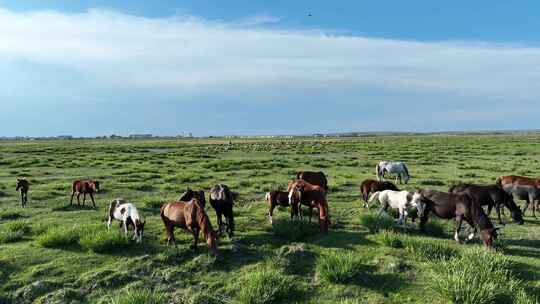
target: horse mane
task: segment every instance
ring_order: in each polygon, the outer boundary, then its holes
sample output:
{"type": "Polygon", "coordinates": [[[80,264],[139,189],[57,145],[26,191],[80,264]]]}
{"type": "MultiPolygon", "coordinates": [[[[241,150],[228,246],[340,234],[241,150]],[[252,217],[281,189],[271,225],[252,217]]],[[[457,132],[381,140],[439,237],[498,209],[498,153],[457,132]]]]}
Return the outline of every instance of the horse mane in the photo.
{"type": "Polygon", "coordinates": [[[470,210],[473,222],[477,227],[481,230],[494,227],[488,216],[485,213],[481,206],[474,204],[473,200],[469,195],[465,194],[463,194],[466,198],[468,201],[468,203],[470,210]]]}
{"type": "Polygon", "coordinates": [[[191,203],[193,204],[192,216],[196,221],[200,228],[205,238],[208,238],[209,234],[213,232],[214,231],[205,209],[201,205],[199,200],[195,198],[192,198],[190,202],[191,203]]]}

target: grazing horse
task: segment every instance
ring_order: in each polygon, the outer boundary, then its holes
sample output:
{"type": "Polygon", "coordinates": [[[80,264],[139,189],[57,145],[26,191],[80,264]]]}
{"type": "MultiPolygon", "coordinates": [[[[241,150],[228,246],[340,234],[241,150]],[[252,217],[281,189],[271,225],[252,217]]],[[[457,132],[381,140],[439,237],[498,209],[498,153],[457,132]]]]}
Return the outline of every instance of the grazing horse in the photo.
{"type": "MultiPolygon", "coordinates": [[[[280,206],[287,207],[289,206],[289,194],[288,192],[280,191],[272,191],[267,193],[266,192],[265,198],[268,203],[269,207],[268,217],[271,224],[273,223],[273,210],[274,210],[276,206],[280,206]]],[[[293,215],[291,212],[291,217],[292,219],[293,215]]]]}
{"type": "Polygon", "coordinates": [[[187,202],[182,201],[167,203],[162,206],[160,210],[160,215],[165,226],[167,237],[167,246],[172,242],[176,246],[176,241],[174,237],[174,228],[179,227],[192,233],[194,240],[193,244],[189,247],[196,252],[200,232],[202,232],[210,251],[215,255],[217,255],[217,244],[216,246],[217,234],[213,229],[207,214],[204,209],[196,198],[194,198],[187,202]]]}
{"type": "Polygon", "coordinates": [[[406,223],[407,212],[406,209],[411,207],[415,208],[420,203],[421,197],[419,192],[400,191],[388,190],[374,192],[369,199],[369,203],[377,199],[380,203],[381,207],[378,213],[380,215],[383,211],[386,212],[389,207],[399,210],[399,216],[398,223],[401,224],[406,223]]]}
{"type": "Polygon", "coordinates": [[[206,205],[205,194],[203,190],[196,191],[189,189],[177,200],[182,201],[189,201],[193,198],[196,198],[202,206],[204,209],[206,205]]]}
{"type": "Polygon", "coordinates": [[[463,219],[475,230],[468,237],[469,240],[473,238],[476,231],[480,231],[479,237],[483,242],[486,247],[490,248],[493,246],[493,242],[497,237],[497,230],[500,228],[495,228],[485,213],[480,205],[474,203],[473,199],[468,194],[460,193],[448,193],[427,189],[418,190],[421,195],[421,201],[417,207],[420,218],[420,231],[425,232],[425,224],[428,220],[430,211],[440,218],[447,219],[455,218],[456,222],[456,227],[454,239],[460,243],[459,234],[463,219]]]}
{"type": "Polygon", "coordinates": [[[371,193],[373,193],[377,191],[390,190],[399,191],[399,190],[393,183],[386,181],[378,181],[371,179],[366,179],[361,183],[360,187],[360,191],[362,195],[362,198],[364,201],[363,207],[367,208],[369,207],[368,200],[369,197],[371,193]]]}
{"type": "Polygon", "coordinates": [[[117,198],[110,203],[109,209],[107,227],[109,230],[113,219],[120,221],[120,227],[124,227],[124,231],[126,238],[128,235],[128,226],[133,226],[134,231],[133,240],[136,240],[137,243],[142,243],[142,241],[145,223],[142,219],[136,207],[132,204],[128,202],[121,198],[117,198]]]}
{"type": "Polygon", "coordinates": [[[320,232],[324,234],[328,233],[328,228],[330,224],[330,218],[328,204],[325,196],[322,191],[305,190],[302,186],[294,186],[289,193],[289,201],[291,205],[294,214],[298,217],[299,209],[301,204],[307,205],[310,209],[310,223],[311,221],[311,215],[313,208],[317,208],[319,211],[319,220],[320,232]]]}
{"type": "Polygon", "coordinates": [[[495,207],[500,225],[504,224],[501,218],[501,209],[505,206],[510,210],[513,221],[519,224],[524,224],[521,211],[514,201],[512,195],[506,192],[500,187],[497,185],[486,185],[464,184],[460,184],[449,187],[449,192],[454,193],[464,192],[469,195],[475,202],[481,206],[488,205],[488,210],[487,215],[489,216],[493,207],[495,207]]]}
{"type": "MultiPolygon", "coordinates": [[[[291,217],[298,215],[301,217],[300,206],[296,209],[296,206],[292,204],[291,191],[296,188],[300,188],[304,191],[316,191],[321,192],[322,195],[326,197],[326,193],[323,187],[318,185],[314,185],[302,179],[294,180],[289,182],[287,190],[289,194],[289,203],[291,206],[291,217]]],[[[303,205],[310,207],[310,223],[312,218],[313,209],[311,202],[304,202],[303,205]]]]}
{"type": "Polygon", "coordinates": [[[535,201],[540,201],[540,179],[511,175],[509,176],[501,176],[496,179],[496,184],[500,186],[503,190],[510,194],[516,195],[520,199],[526,201],[525,205],[522,211],[524,217],[525,213],[530,204],[532,203],[532,207],[533,217],[536,217],[535,212],[536,210],[535,201]]]}
{"type": "Polygon", "coordinates": [[[16,191],[19,191],[20,189],[21,201],[21,206],[24,207],[26,206],[28,199],[29,181],[25,178],[18,178],[17,180],[16,191]]]}
{"type": "Polygon", "coordinates": [[[99,191],[100,187],[100,183],[98,181],[88,180],[77,180],[72,183],[72,192],[70,204],[71,206],[73,203],[73,198],[76,192],[77,194],[77,202],[80,207],[80,195],[83,194],[83,206],[85,205],[86,195],[89,194],[93,204],[94,209],[96,207],[94,199],[94,193],[99,191]]]}
{"type": "Polygon", "coordinates": [[[402,177],[405,184],[407,184],[410,178],[410,175],[407,167],[405,163],[400,161],[396,162],[382,161],[377,164],[376,168],[376,172],[377,180],[382,181],[384,178],[386,173],[394,174],[396,175],[395,182],[397,184],[399,179],[400,185],[402,182],[402,177]]]}
{"type": "Polygon", "coordinates": [[[214,209],[216,213],[217,221],[219,229],[219,233],[221,234],[223,230],[223,226],[226,226],[226,231],[229,237],[233,236],[235,227],[233,211],[234,199],[235,196],[226,185],[222,184],[218,184],[213,187],[210,191],[210,204],[214,209]],[[226,224],[223,223],[222,216],[224,216],[227,220],[226,224]]]}
{"type": "Polygon", "coordinates": [[[301,171],[297,173],[296,178],[304,180],[311,184],[321,186],[324,190],[325,193],[327,193],[329,188],[328,187],[328,182],[326,177],[324,173],[320,171],[316,172],[310,171],[301,171]]]}

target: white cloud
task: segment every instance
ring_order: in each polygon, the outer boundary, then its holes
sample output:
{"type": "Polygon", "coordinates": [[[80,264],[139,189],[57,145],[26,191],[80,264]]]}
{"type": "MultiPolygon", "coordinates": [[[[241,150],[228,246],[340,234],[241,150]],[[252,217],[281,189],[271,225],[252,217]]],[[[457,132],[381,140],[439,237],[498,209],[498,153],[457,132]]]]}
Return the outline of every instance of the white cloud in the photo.
{"type": "Polygon", "coordinates": [[[266,29],[250,25],[280,21],[275,17],[262,15],[234,23],[212,22],[191,17],[149,18],[131,16],[117,12],[92,10],[85,13],[71,14],[49,11],[22,13],[0,10],[0,61],[22,59],[44,65],[55,65],[78,72],[103,87],[178,90],[207,90],[240,87],[294,86],[311,87],[326,85],[337,88],[372,87],[417,91],[442,91],[480,97],[485,96],[505,98],[537,99],[540,85],[540,48],[472,42],[421,42],[380,39],[352,36],[338,36],[322,30],[304,31],[281,29],[266,29]]]}

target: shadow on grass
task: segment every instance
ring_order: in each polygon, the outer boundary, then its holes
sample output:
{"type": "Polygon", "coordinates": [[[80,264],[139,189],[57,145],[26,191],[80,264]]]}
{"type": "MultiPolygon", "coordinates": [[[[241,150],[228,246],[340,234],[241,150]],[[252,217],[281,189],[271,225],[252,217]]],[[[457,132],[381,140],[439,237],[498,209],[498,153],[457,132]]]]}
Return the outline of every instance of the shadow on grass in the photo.
{"type": "Polygon", "coordinates": [[[364,232],[352,231],[336,230],[334,231],[330,230],[328,234],[313,242],[313,244],[318,245],[322,247],[329,248],[352,249],[352,246],[359,245],[366,246],[372,246],[376,244],[376,243],[365,238],[368,234],[364,232]]]}
{"type": "Polygon", "coordinates": [[[92,205],[82,205],[78,206],[77,204],[72,204],[74,205],[69,204],[71,205],[59,206],[57,206],[50,209],[53,211],[58,211],[67,212],[89,210],[96,211],[98,210],[97,206],[95,209],[92,205]]]}

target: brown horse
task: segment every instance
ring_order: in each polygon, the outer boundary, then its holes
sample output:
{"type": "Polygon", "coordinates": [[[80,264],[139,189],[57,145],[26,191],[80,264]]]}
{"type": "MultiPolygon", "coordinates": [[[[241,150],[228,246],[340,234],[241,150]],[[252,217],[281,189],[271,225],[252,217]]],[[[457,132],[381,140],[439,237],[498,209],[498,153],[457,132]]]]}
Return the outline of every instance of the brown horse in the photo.
{"type": "Polygon", "coordinates": [[[16,191],[20,190],[21,198],[21,206],[24,207],[26,206],[28,200],[27,193],[28,195],[29,186],[29,182],[28,180],[24,178],[17,179],[17,181],[16,191]]]}
{"type": "Polygon", "coordinates": [[[310,222],[313,208],[317,208],[319,211],[319,218],[320,232],[324,234],[328,233],[328,228],[331,223],[330,220],[328,204],[325,196],[322,191],[304,190],[304,188],[300,186],[294,186],[289,193],[289,199],[291,203],[292,211],[296,216],[300,214],[299,209],[301,204],[308,206],[310,209],[310,222]]]}
{"type": "MultiPolygon", "coordinates": [[[[289,206],[289,194],[288,192],[280,191],[273,191],[266,193],[265,198],[268,203],[269,206],[269,210],[268,215],[270,223],[273,223],[273,210],[274,210],[276,206],[280,206],[287,207],[289,206]]],[[[291,211],[291,218],[293,217],[293,213],[291,211]]]]}
{"type": "Polygon", "coordinates": [[[217,253],[217,244],[216,246],[217,234],[213,229],[210,221],[204,209],[196,198],[194,198],[187,202],[182,201],[167,203],[162,206],[160,210],[160,215],[164,223],[167,235],[167,246],[172,241],[176,246],[176,242],[174,236],[174,228],[179,227],[192,233],[194,241],[190,248],[196,251],[199,237],[199,231],[203,234],[209,249],[215,256],[217,253]]]}
{"type": "Polygon", "coordinates": [[[360,191],[362,195],[362,198],[364,201],[363,207],[368,208],[369,206],[368,201],[370,194],[379,191],[387,190],[400,191],[393,183],[386,181],[379,181],[371,179],[366,179],[361,183],[360,187],[360,191]]]}
{"type": "Polygon", "coordinates": [[[94,198],[94,194],[100,190],[100,184],[98,181],[90,180],[75,180],[72,184],[72,192],[70,204],[71,206],[73,203],[73,198],[76,192],[77,194],[77,202],[80,207],[80,195],[83,194],[83,206],[85,205],[86,195],[89,194],[94,208],[96,207],[94,198]]]}
{"type": "Polygon", "coordinates": [[[527,209],[532,202],[532,207],[533,217],[536,217],[535,213],[536,209],[535,201],[540,201],[540,179],[536,178],[532,178],[520,176],[511,175],[509,176],[501,176],[496,179],[496,183],[505,191],[510,194],[516,195],[520,199],[526,201],[524,208],[523,206],[522,215],[524,216],[527,209]]]}
{"type": "Polygon", "coordinates": [[[316,172],[312,171],[301,171],[297,173],[296,178],[304,180],[311,184],[320,186],[324,189],[325,195],[328,191],[328,182],[326,177],[324,173],[320,171],[316,172]]]}
{"type": "Polygon", "coordinates": [[[287,192],[291,193],[289,192],[295,187],[301,187],[306,191],[319,191],[323,193],[323,194],[327,194],[326,193],[323,187],[319,185],[315,185],[301,179],[295,179],[297,180],[293,180],[288,183],[287,192]]]}
{"type": "MultiPolygon", "coordinates": [[[[417,207],[420,218],[420,231],[425,232],[425,225],[428,220],[429,213],[431,212],[440,218],[447,219],[455,218],[456,222],[456,227],[454,239],[460,243],[459,234],[463,219],[476,231],[480,230],[479,238],[483,241],[485,246],[489,248],[493,247],[493,242],[497,237],[497,230],[484,212],[481,206],[475,203],[473,199],[468,194],[462,193],[448,193],[427,189],[423,189],[418,191],[421,195],[421,202],[417,207]]],[[[467,237],[471,240],[474,236],[474,232],[467,237]]]]}

